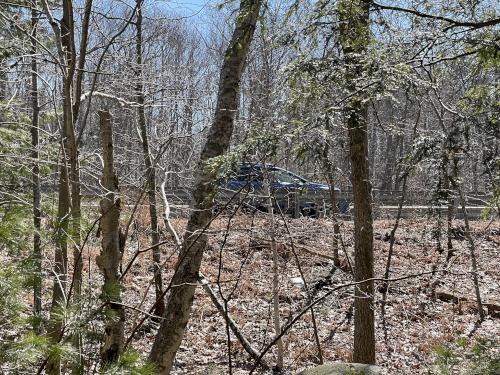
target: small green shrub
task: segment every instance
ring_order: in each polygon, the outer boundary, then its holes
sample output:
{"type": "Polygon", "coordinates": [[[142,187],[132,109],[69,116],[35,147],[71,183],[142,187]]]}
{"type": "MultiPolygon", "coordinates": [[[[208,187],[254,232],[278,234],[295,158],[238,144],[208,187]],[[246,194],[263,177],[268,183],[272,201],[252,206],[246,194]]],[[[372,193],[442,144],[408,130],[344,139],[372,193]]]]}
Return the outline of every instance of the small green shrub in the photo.
{"type": "Polygon", "coordinates": [[[433,373],[437,375],[449,375],[453,374],[468,375],[496,375],[500,374],[500,364],[499,341],[497,338],[491,338],[479,337],[472,341],[464,338],[459,339],[453,343],[444,343],[440,344],[434,348],[434,353],[435,357],[433,373]]]}
{"type": "Polygon", "coordinates": [[[127,351],[118,358],[117,362],[105,367],[102,371],[103,375],[116,375],[120,374],[141,375],[152,375],[157,374],[155,367],[150,363],[141,361],[140,356],[137,352],[133,351],[127,351]]]}

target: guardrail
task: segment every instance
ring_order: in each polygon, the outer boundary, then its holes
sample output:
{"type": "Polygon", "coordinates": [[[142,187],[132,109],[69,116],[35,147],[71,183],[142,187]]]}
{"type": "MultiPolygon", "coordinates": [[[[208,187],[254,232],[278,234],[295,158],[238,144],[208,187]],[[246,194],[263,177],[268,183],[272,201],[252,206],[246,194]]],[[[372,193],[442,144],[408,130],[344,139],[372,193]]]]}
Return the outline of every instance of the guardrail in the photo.
{"type": "MultiPolygon", "coordinates": [[[[392,218],[396,217],[401,196],[402,191],[390,191],[392,192],[374,190],[373,205],[373,214],[375,218],[392,218]]],[[[443,203],[443,205],[427,204],[427,202],[422,202],[422,204],[415,204],[412,199],[408,204],[403,205],[402,214],[402,218],[419,217],[439,213],[444,215],[448,208],[447,203],[443,203]]],[[[167,198],[173,209],[183,216],[187,213],[190,199],[190,193],[186,190],[176,190],[167,192],[167,198]]],[[[469,195],[467,197],[467,205],[466,209],[470,218],[480,218],[487,207],[491,196],[485,195],[469,195]]],[[[347,219],[351,219],[352,209],[352,192],[348,191],[336,192],[336,201],[348,208],[342,216],[347,219]]],[[[291,192],[290,206],[295,208],[292,216],[299,217],[301,213],[297,210],[301,203],[295,200],[291,192]]],[[[463,218],[463,214],[460,207],[455,207],[453,215],[457,218],[463,218]]]]}
{"type": "MultiPolygon", "coordinates": [[[[373,188],[373,212],[374,218],[396,218],[400,198],[402,191],[384,191],[373,188]]],[[[402,218],[420,217],[438,213],[445,215],[447,208],[447,201],[440,205],[424,201],[425,195],[422,195],[416,199],[410,195],[402,209],[402,218]]],[[[173,216],[187,216],[189,213],[189,207],[191,196],[189,189],[185,188],[166,191],[166,195],[172,210],[173,216]]],[[[466,195],[467,201],[467,210],[470,218],[480,218],[484,210],[488,208],[489,201],[491,200],[491,195],[469,193],[466,195]]],[[[352,192],[344,190],[336,193],[336,201],[345,208],[342,217],[348,220],[352,218],[352,209],[353,205],[352,192]]],[[[296,201],[293,197],[294,193],[290,191],[289,204],[289,210],[295,218],[301,215],[300,208],[300,201],[296,201]]],[[[129,197],[129,202],[133,202],[135,198],[139,195],[139,192],[134,190],[123,193],[129,197]]],[[[457,218],[463,218],[462,211],[460,207],[455,207],[453,215],[457,218]]],[[[92,199],[97,196],[94,192],[87,192],[86,196],[92,199]]],[[[301,199],[300,193],[298,198],[301,199]]],[[[491,214],[495,214],[494,210],[491,214]]]]}
{"type": "MultiPolygon", "coordinates": [[[[397,206],[401,197],[402,191],[385,191],[374,189],[372,191],[373,203],[376,205],[392,205],[397,206]]],[[[174,189],[176,190],[167,191],[167,197],[172,204],[189,204],[190,200],[190,193],[188,189],[174,189]]],[[[466,196],[468,206],[487,206],[492,198],[492,195],[468,193],[466,196]]],[[[425,195],[419,195],[418,199],[407,193],[408,198],[404,199],[411,205],[422,205],[431,204],[432,202],[424,200],[425,195]]],[[[352,191],[348,191],[344,190],[336,193],[336,201],[346,201],[350,203],[353,201],[352,191]]]]}

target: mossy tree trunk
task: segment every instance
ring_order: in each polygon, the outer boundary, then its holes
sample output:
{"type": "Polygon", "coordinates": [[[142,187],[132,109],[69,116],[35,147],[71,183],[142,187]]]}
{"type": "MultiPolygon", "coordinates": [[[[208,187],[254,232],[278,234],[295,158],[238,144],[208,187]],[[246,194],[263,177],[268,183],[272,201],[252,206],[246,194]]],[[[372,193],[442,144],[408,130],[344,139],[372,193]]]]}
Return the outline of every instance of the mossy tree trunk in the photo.
{"type": "Polygon", "coordinates": [[[188,222],[184,241],[180,251],[178,260],[173,278],[171,282],[172,289],[168,298],[165,314],[150,354],[150,359],[158,368],[160,374],[169,374],[173,365],[174,358],[183,338],[186,326],[188,322],[202,258],[206,246],[207,238],[205,231],[212,218],[212,210],[215,187],[214,183],[217,172],[208,167],[207,162],[211,159],[222,155],[227,151],[233,130],[234,118],[237,111],[241,76],[255,28],[262,0],[241,0],[240,7],[233,35],[225,54],[220,74],[217,103],[214,120],[201,155],[197,173],[197,177],[193,191],[193,210],[188,222]]]}

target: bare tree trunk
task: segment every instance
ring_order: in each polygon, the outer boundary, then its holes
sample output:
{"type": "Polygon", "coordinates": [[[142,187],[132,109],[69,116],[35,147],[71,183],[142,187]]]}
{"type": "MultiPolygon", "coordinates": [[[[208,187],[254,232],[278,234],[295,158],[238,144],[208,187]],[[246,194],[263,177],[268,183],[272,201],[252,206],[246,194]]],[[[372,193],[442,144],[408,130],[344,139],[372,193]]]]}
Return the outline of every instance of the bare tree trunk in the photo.
{"type": "Polygon", "coordinates": [[[157,365],[160,374],[170,374],[176,352],[180,345],[188,322],[202,258],[206,245],[207,238],[205,232],[212,218],[213,197],[215,193],[215,187],[214,182],[217,171],[212,170],[206,165],[207,161],[226,152],[233,131],[234,117],[238,107],[240,80],[244,64],[254,32],[261,4],[261,0],[241,0],[239,14],[236,19],[236,26],[221,68],[217,103],[214,121],[201,155],[195,186],[193,191],[194,209],[187,224],[186,237],[180,252],[174,275],[171,282],[172,288],[168,300],[165,314],[151,351],[150,360],[157,365]]]}
{"type": "Polygon", "coordinates": [[[369,171],[370,175],[370,179],[377,178],[379,174],[377,168],[378,163],[376,163],[378,154],[377,149],[378,149],[378,145],[377,128],[374,126],[366,130],[369,132],[370,137],[368,145],[368,159],[369,157],[368,163],[373,167],[369,171]]]}
{"type": "MultiPolygon", "coordinates": [[[[305,278],[295,246],[291,232],[282,211],[280,209],[280,214],[285,226],[288,235],[290,240],[291,249],[297,265],[298,270],[304,286],[305,291],[307,295],[309,304],[312,304],[313,300],[313,296],[305,278]]],[[[318,352],[318,361],[320,365],[324,363],[323,353],[319,336],[318,332],[318,328],[313,305],[310,308],[311,318],[315,340],[318,352]]]]}
{"type": "Polygon", "coordinates": [[[41,196],[39,158],[39,111],[38,88],[38,67],[36,58],[37,50],[37,46],[36,41],[37,35],[38,15],[36,11],[36,0],[33,0],[31,16],[32,30],[31,55],[32,53],[31,68],[31,94],[32,114],[31,135],[32,149],[31,153],[32,163],[32,178],[33,200],[33,222],[34,226],[33,243],[33,255],[35,271],[34,290],[34,299],[33,310],[35,317],[34,328],[37,332],[40,329],[39,320],[42,309],[42,265],[41,242],[40,232],[41,228],[41,196]]]}
{"type": "MultiPolygon", "coordinates": [[[[65,308],[67,301],[66,288],[68,267],[67,250],[68,238],[72,238],[77,248],[79,244],[80,206],[79,183],[79,172],[76,168],[78,160],[74,134],[72,102],[72,83],[75,67],[74,28],[72,0],[66,0],[62,2],[63,13],[60,27],[53,17],[47,1],[43,0],[42,4],[46,15],[55,34],[60,59],[66,65],[60,67],[63,71],[63,119],[61,127],[61,161],[59,181],[58,206],[56,229],[56,242],[54,258],[54,281],[51,312],[51,322],[49,330],[49,335],[53,342],[59,342],[63,334],[60,310],[65,308]],[[71,215],[74,223],[69,223],[71,215]]],[[[60,358],[53,357],[47,363],[47,373],[52,375],[60,373],[60,358]]],[[[74,288],[78,292],[80,284],[74,280],[74,288]]],[[[79,271],[79,265],[75,263],[75,277],[79,271]]]]}
{"type": "MultiPolygon", "coordinates": [[[[67,254],[67,240],[69,224],[70,198],[70,193],[68,177],[68,169],[65,158],[63,157],[61,163],[60,169],[57,218],[56,229],[56,244],[54,252],[54,277],[52,299],[49,335],[54,343],[59,342],[63,324],[60,320],[61,314],[59,314],[60,310],[64,308],[66,303],[66,288],[68,261],[67,254]]],[[[47,374],[60,374],[60,363],[58,359],[52,357],[47,364],[47,374]]],[[[64,153],[64,146],[61,151],[64,153]]]]}
{"type": "Polygon", "coordinates": [[[81,292],[81,284],[83,263],[80,254],[81,232],[81,206],[80,183],[79,158],[74,126],[73,97],[73,81],[76,63],[76,57],[74,37],[74,21],[72,0],[63,0],[63,16],[61,24],[61,40],[66,52],[67,74],[63,83],[63,127],[65,127],[65,149],[67,157],[69,161],[69,173],[71,192],[71,238],[73,246],[73,252],[74,268],[72,284],[75,296],[79,296],[81,292]]]}
{"type": "Polygon", "coordinates": [[[331,161],[326,157],[323,163],[324,167],[329,188],[330,203],[332,207],[331,210],[331,217],[333,221],[333,235],[332,246],[334,262],[335,267],[340,267],[339,244],[341,240],[340,223],[338,217],[337,199],[335,190],[334,167],[331,161]]]}
{"type": "MultiPolygon", "coordinates": [[[[355,282],[373,278],[373,225],[371,201],[371,188],[368,157],[368,106],[362,94],[356,94],[355,80],[364,74],[363,57],[370,38],[369,25],[369,10],[370,0],[344,0],[339,3],[339,9],[341,41],[347,68],[346,78],[349,90],[353,93],[346,110],[347,122],[349,132],[354,208],[355,242],[355,282]]],[[[355,290],[354,339],[353,362],[375,364],[375,344],[373,294],[373,281],[368,281],[359,285],[355,290]]]]}
{"type": "Polygon", "coordinates": [[[73,224],[72,233],[74,245],[73,249],[74,269],[73,278],[74,296],[78,299],[81,293],[83,262],[81,243],[81,186],[78,144],[75,129],[75,124],[77,120],[80,108],[82,89],[82,84],[85,64],[87,53],[87,48],[91,13],[93,0],[85,0],[84,13],[81,28],[81,33],[79,54],[78,61],[78,69],[75,69],[76,63],[76,52],[74,38],[74,22],[73,17],[72,1],[68,0],[68,26],[66,27],[69,38],[67,44],[72,46],[68,49],[71,54],[70,76],[72,80],[76,70],[76,79],[72,101],[72,121],[68,130],[69,136],[68,140],[71,146],[71,150],[70,154],[72,177],[71,181],[72,193],[72,216],[73,224]]]}
{"type": "MultiPolygon", "coordinates": [[[[4,101],[6,97],[7,84],[8,80],[6,76],[7,69],[6,68],[7,63],[7,59],[2,59],[0,62],[0,101],[4,101]]],[[[0,122],[4,122],[5,120],[3,110],[1,114],[0,112],[0,122]]]]}
{"type": "MultiPolygon", "coordinates": [[[[58,207],[56,237],[54,289],[51,312],[52,323],[49,333],[53,340],[57,342],[61,340],[63,334],[62,323],[57,321],[58,311],[64,306],[63,302],[67,304],[72,292],[78,298],[81,292],[82,273],[83,263],[80,245],[81,241],[81,206],[79,160],[74,124],[78,113],[82,79],[85,60],[92,0],[86,0],[80,45],[80,51],[79,70],[77,76],[77,91],[73,93],[73,80],[76,68],[75,32],[73,4],[72,0],[62,0],[62,18],[58,23],[52,14],[47,0],[41,0],[41,4],[53,31],[60,61],[63,78],[62,83],[63,119],[61,127],[61,146],[62,162],[60,167],[58,207]],[[67,269],[67,250],[68,238],[70,238],[73,246],[74,271],[70,290],[66,296],[67,269]],[[77,98],[73,104],[73,94],[77,98]]],[[[47,373],[57,375],[60,371],[60,364],[58,359],[54,358],[47,362],[47,373]]],[[[78,337],[73,340],[79,350],[80,341],[78,337]]],[[[81,373],[80,364],[73,368],[81,373]]]]}
{"type": "Polygon", "coordinates": [[[117,176],[114,170],[111,116],[108,111],[99,111],[101,144],[104,164],[102,179],[102,185],[105,190],[105,195],[100,203],[101,212],[102,248],[100,255],[96,258],[96,262],[104,276],[104,283],[102,289],[102,298],[107,304],[105,309],[106,321],[104,344],[101,350],[102,363],[105,364],[116,361],[122,351],[124,343],[124,332],[125,312],[121,302],[121,292],[122,286],[120,282],[119,266],[122,256],[123,241],[120,230],[119,219],[121,211],[117,176]]]}
{"type": "MultiPolygon", "coordinates": [[[[390,244],[387,258],[386,262],[386,266],[384,275],[384,279],[386,280],[389,278],[390,274],[391,264],[395,241],[395,235],[400,223],[403,208],[406,197],[408,179],[413,166],[413,164],[409,164],[405,166],[398,166],[398,168],[405,168],[402,173],[402,189],[401,194],[398,205],[398,209],[395,222],[390,234],[390,244]]],[[[421,107],[418,113],[417,111],[417,118],[413,127],[411,141],[413,142],[416,137],[417,127],[420,121],[421,111],[421,107]]],[[[385,302],[387,297],[387,293],[389,288],[387,281],[385,281],[383,286],[383,296],[382,309],[385,316],[385,302]]],[[[398,176],[396,176],[396,180],[399,180],[398,176]]],[[[414,164],[414,161],[409,162],[414,164]]],[[[387,341],[387,338],[384,340],[387,341]]]]}
{"type": "Polygon", "coordinates": [[[471,263],[474,287],[476,298],[477,309],[479,313],[479,321],[482,322],[485,318],[481,296],[478,276],[478,272],[477,259],[475,253],[476,248],[474,240],[472,236],[470,225],[466,208],[466,200],[464,192],[463,184],[459,183],[458,178],[458,167],[457,162],[454,167],[454,178],[452,181],[452,183],[459,194],[461,209],[464,217],[465,227],[465,236],[468,242],[469,246],[469,250],[471,259],[471,263]]]}
{"type": "MultiPolygon", "coordinates": [[[[386,266],[384,275],[384,279],[388,281],[390,273],[392,258],[394,250],[395,238],[396,232],[399,226],[407,190],[407,182],[409,171],[405,171],[403,176],[402,189],[401,196],[398,205],[398,209],[396,219],[393,227],[390,233],[390,244],[387,258],[386,262],[386,266]]],[[[386,311],[387,297],[389,290],[389,282],[385,280],[382,289],[381,316],[383,329],[384,339],[386,346],[388,345],[388,333],[386,321],[386,311]]]]}
{"type": "Polygon", "coordinates": [[[143,156],[147,175],[147,191],[149,206],[152,251],[153,259],[153,269],[155,282],[156,302],[154,313],[157,316],[163,316],[165,310],[165,306],[163,290],[162,274],[160,269],[161,257],[160,247],[157,245],[160,241],[156,197],[156,174],[152,159],[150,152],[147,130],[144,103],[145,101],[142,78],[142,18],[142,4],[143,0],[136,0],[137,5],[136,32],[136,76],[137,82],[135,90],[136,91],[138,107],[137,111],[138,119],[138,124],[141,136],[143,151],[143,156]]]}
{"type": "MultiPolygon", "coordinates": [[[[272,285],[273,305],[273,323],[276,336],[278,336],[281,332],[281,330],[279,300],[279,259],[275,235],[275,222],[273,200],[271,193],[269,175],[267,170],[265,170],[264,180],[265,188],[265,194],[267,198],[267,208],[269,217],[271,244],[271,248],[273,260],[273,281],[272,285]]],[[[277,362],[276,366],[279,371],[283,370],[284,349],[281,337],[277,342],[277,362]]]]}
{"type": "Polygon", "coordinates": [[[447,149],[443,149],[443,189],[446,196],[447,208],[446,212],[447,226],[447,261],[451,258],[452,250],[453,252],[452,235],[453,213],[453,201],[450,186],[449,162],[448,151],[447,149]]]}
{"type": "MultiPolygon", "coordinates": [[[[66,154],[69,161],[69,182],[71,193],[71,205],[70,209],[71,217],[70,236],[72,244],[73,262],[73,274],[70,287],[68,293],[67,299],[74,297],[73,299],[78,305],[81,293],[83,262],[81,251],[81,194],[80,177],[79,154],[76,141],[75,128],[75,118],[77,114],[73,110],[73,101],[74,95],[79,97],[81,93],[77,92],[73,93],[73,79],[75,74],[76,60],[75,37],[74,33],[75,29],[74,22],[73,5],[72,0],[63,0],[63,16],[61,24],[61,41],[66,50],[67,75],[63,83],[63,125],[66,129],[65,140],[66,154]]],[[[83,373],[83,369],[81,347],[81,336],[78,332],[73,335],[72,340],[74,346],[78,357],[73,366],[73,374],[79,374],[83,373]]]]}
{"type": "MultiPolygon", "coordinates": [[[[73,245],[73,254],[74,268],[73,277],[74,299],[78,304],[81,295],[83,264],[83,255],[81,245],[81,187],[78,145],[76,136],[75,127],[80,109],[83,77],[87,52],[88,37],[90,25],[90,19],[93,0],[85,0],[83,20],[82,19],[79,53],[74,92],[74,97],[72,101],[72,121],[70,130],[72,150],[71,158],[72,162],[72,195],[73,245]]],[[[80,333],[75,333],[72,338],[73,344],[78,352],[78,359],[73,366],[72,371],[74,375],[83,373],[84,368],[83,363],[83,358],[81,350],[82,346],[82,337],[80,333]]],[[[72,10],[71,8],[70,35],[74,41],[74,26],[72,10]]],[[[72,58],[73,64],[76,64],[76,52],[73,40],[72,45],[72,58]]]]}
{"type": "Polygon", "coordinates": [[[76,72],[75,89],[74,101],[73,106],[73,113],[74,123],[76,123],[80,108],[81,100],[81,96],[83,89],[83,78],[86,59],[87,53],[88,37],[90,25],[90,18],[93,4],[93,0],[85,0],[83,20],[82,19],[81,33],[79,53],[78,60],[78,68],[76,72]]]}
{"type": "MultiPolygon", "coordinates": [[[[64,97],[64,104],[63,123],[61,131],[61,150],[62,156],[61,161],[59,181],[58,204],[56,231],[56,244],[54,252],[54,280],[51,311],[51,322],[49,332],[50,337],[54,343],[59,342],[64,322],[60,320],[63,315],[59,312],[65,308],[67,300],[66,289],[68,266],[68,242],[70,223],[70,210],[71,202],[69,172],[70,167],[67,162],[67,154],[66,129],[65,122],[67,118],[65,111],[67,108],[67,101],[64,97]]],[[[60,373],[60,360],[57,358],[50,358],[47,367],[47,374],[56,375],[60,373]]]]}
{"type": "Polygon", "coordinates": [[[381,190],[392,191],[392,180],[394,165],[396,151],[395,153],[395,147],[393,147],[393,134],[388,134],[387,136],[385,154],[384,163],[385,161],[385,167],[381,185],[381,190]]]}
{"type": "MultiPolygon", "coordinates": [[[[394,155],[395,159],[398,159],[402,157],[404,153],[404,135],[402,134],[397,134],[395,137],[395,143],[393,147],[394,149],[394,155]]],[[[399,192],[400,188],[400,183],[403,181],[397,177],[400,173],[400,165],[397,165],[396,168],[394,175],[396,176],[396,178],[394,184],[394,190],[399,192]]]]}

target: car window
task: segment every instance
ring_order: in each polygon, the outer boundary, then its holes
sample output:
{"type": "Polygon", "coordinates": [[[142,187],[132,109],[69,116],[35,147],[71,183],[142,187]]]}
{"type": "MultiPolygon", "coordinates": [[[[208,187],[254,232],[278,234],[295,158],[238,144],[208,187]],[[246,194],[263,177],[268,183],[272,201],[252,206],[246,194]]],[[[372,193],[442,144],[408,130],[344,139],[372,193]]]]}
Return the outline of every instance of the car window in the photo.
{"type": "Polygon", "coordinates": [[[296,183],[298,179],[296,177],[285,171],[279,170],[272,170],[270,171],[269,172],[269,178],[273,181],[274,181],[282,183],[296,183]]]}

